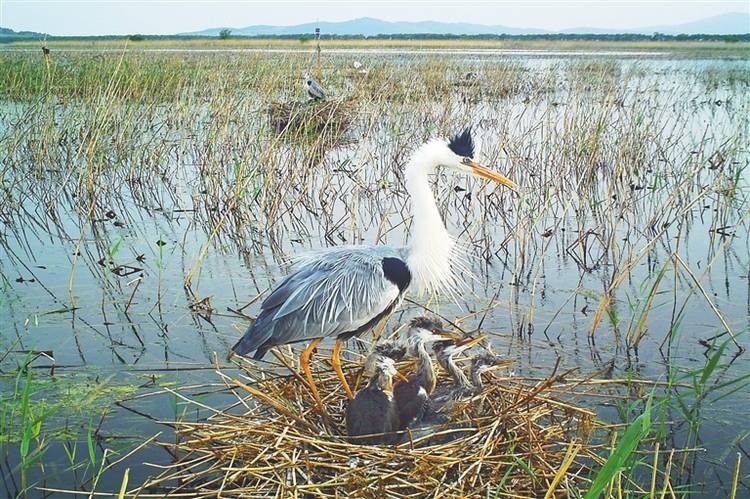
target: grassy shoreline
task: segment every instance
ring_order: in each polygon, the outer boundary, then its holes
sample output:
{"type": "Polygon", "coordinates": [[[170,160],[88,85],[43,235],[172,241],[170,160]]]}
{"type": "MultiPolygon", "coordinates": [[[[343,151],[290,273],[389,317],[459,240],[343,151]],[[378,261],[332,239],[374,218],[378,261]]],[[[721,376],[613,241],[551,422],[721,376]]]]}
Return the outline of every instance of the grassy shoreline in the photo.
{"type": "MultiPolygon", "coordinates": [[[[345,48],[362,49],[448,49],[542,50],[567,51],[650,51],[659,52],[666,51],[679,55],[747,58],[750,53],[750,43],[742,42],[734,43],[711,41],[606,41],[580,40],[486,40],[452,39],[443,40],[433,39],[426,40],[410,39],[336,39],[321,41],[321,49],[345,48]]],[[[29,48],[38,48],[44,45],[52,49],[127,49],[131,50],[146,49],[241,49],[245,48],[262,49],[280,48],[285,49],[314,49],[315,41],[290,39],[232,38],[226,40],[214,39],[177,39],[132,41],[124,38],[115,40],[83,39],[77,40],[19,41],[0,47],[0,51],[10,49],[29,48]]]]}

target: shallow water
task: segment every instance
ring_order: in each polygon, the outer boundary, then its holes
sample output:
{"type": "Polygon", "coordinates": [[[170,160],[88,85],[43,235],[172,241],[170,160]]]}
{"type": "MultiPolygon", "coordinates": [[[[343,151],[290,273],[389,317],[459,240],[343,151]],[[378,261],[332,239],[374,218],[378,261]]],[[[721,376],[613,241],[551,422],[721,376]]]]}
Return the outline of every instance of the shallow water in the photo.
{"type": "MultiPolygon", "coordinates": [[[[527,103],[524,95],[484,101],[455,90],[450,117],[471,117],[481,148],[480,157],[498,165],[522,186],[520,197],[458,176],[440,175],[436,182],[438,200],[450,232],[467,248],[472,276],[454,302],[444,296],[428,305],[470,332],[480,325],[497,350],[514,358],[517,375],[547,376],[558,358],[562,367],[611,376],[666,380],[669,368],[687,372],[705,367],[710,339],[724,331],[723,319],[746,348],[750,317],[750,243],[748,239],[748,118],[750,110],[747,87],[703,87],[699,77],[706,68],[749,70],[747,61],[696,61],[659,58],[643,61],[621,60],[617,76],[634,71],[643,73],[614,93],[570,92],[562,70],[555,90],[527,103]],[[608,181],[605,163],[592,169],[576,188],[568,182],[569,167],[556,164],[567,144],[556,140],[571,126],[571,116],[593,116],[600,107],[609,105],[605,122],[630,123],[633,108],[650,109],[663,127],[643,134],[647,156],[622,161],[638,166],[621,171],[633,180],[608,181]],[[625,260],[644,251],[613,295],[614,303],[593,335],[589,334],[600,299],[625,260]],[[663,268],[664,273],[648,315],[639,323],[645,297],[663,268]],[[640,323],[646,332],[637,349],[628,347],[627,338],[640,323]],[[726,180],[735,179],[732,195],[707,187],[726,180]],[[670,258],[678,253],[701,286],[670,258]],[[715,151],[725,151],[719,168],[711,168],[715,151]],[[624,103],[612,106],[599,100],[601,95],[624,103]],[[674,326],[671,347],[663,342],[674,326]]],[[[287,270],[286,259],[307,249],[363,242],[402,244],[408,240],[408,204],[399,171],[415,142],[391,134],[390,111],[371,119],[378,126],[354,128],[351,144],[326,150],[322,160],[291,144],[273,151],[280,167],[264,173],[235,199],[227,195],[236,166],[228,158],[222,180],[207,174],[195,132],[210,134],[212,110],[196,107],[191,113],[199,125],[187,130],[157,126],[170,110],[155,113],[151,132],[140,137],[144,155],[125,159],[129,166],[91,211],[69,189],[65,163],[41,166],[46,178],[6,170],[2,179],[14,196],[2,211],[2,357],[3,384],[12,391],[14,370],[29,350],[49,352],[33,361],[33,373],[50,401],[62,393],[86,394],[78,409],[71,400],[52,417],[57,428],[67,427],[71,436],[57,440],[77,443],[83,456],[88,428],[98,428],[97,456],[107,447],[124,451],[158,430],[167,442],[171,428],[159,422],[178,418],[185,406],[171,393],[140,398],[148,392],[217,382],[212,370],[248,324],[234,312],[270,288],[287,270]],[[277,211],[258,208],[271,179],[285,178],[277,211]],[[167,158],[149,157],[154,142],[175,143],[167,158]],[[96,385],[127,388],[127,396],[90,394],[96,385]],[[228,198],[242,205],[241,215],[226,216],[228,198]],[[312,160],[318,173],[302,174],[293,168],[312,160]]],[[[698,446],[706,449],[677,481],[691,482],[699,497],[728,486],[736,452],[746,452],[745,437],[750,430],[745,408],[750,406],[750,388],[738,382],[739,391],[702,407],[698,446]]],[[[45,471],[32,467],[29,480],[53,488],[75,487],[86,480],[86,471],[72,472],[61,443],[52,443],[44,456],[45,471]]],[[[492,67],[494,55],[514,55],[529,75],[556,70],[555,51],[528,60],[525,53],[473,51],[429,51],[433,55],[459,54],[458,67],[492,67]]],[[[133,484],[154,471],[138,463],[170,463],[169,450],[151,445],[103,476],[97,490],[117,490],[126,466],[133,484]]],[[[748,353],[734,358],[735,346],[727,345],[715,384],[750,374],[748,353]]],[[[3,155],[9,152],[8,130],[20,126],[24,104],[5,104],[0,124],[3,155]]],[[[16,449],[12,446],[2,467],[9,495],[19,488],[16,449]]],[[[272,139],[255,121],[236,125],[259,147],[259,156],[272,139]]],[[[422,309],[408,302],[388,323],[389,331],[422,309]]],[[[225,398],[211,387],[198,389],[200,400],[219,407],[225,398]]],[[[618,419],[615,402],[596,406],[602,417],[618,419]]],[[[687,425],[677,422],[672,443],[679,445],[686,436],[687,425]]],[[[626,140],[642,136],[605,128],[605,132],[626,140]]],[[[611,160],[614,149],[591,157],[611,160]]],[[[204,416],[193,406],[184,418],[204,416]]],[[[257,301],[244,311],[251,316],[259,310],[257,301]]],[[[387,51],[392,55],[410,55],[412,51],[387,51]]],[[[331,51],[345,56],[364,52],[331,51]]],[[[73,103],[58,109],[63,117],[73,103]]],[[[742,477],[749,472],[747,453],[742,477]]],[[[578,155],[588,154],[582,141],[578,155]]],[[[739,489],[750,494],[746,480],[739,489]]]]}

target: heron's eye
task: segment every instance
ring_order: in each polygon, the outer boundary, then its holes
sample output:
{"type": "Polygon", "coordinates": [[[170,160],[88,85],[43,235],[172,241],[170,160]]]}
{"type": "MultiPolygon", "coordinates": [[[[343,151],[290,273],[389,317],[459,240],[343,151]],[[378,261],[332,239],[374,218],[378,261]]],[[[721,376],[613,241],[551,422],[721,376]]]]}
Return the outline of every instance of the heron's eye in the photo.
{"type": "Polygon", "coordinates": [[[464,157],[461,162],[465,165],[467,165],[467,166],[472,164],[472,160],[470,158],[466,157],[464,157]]]}

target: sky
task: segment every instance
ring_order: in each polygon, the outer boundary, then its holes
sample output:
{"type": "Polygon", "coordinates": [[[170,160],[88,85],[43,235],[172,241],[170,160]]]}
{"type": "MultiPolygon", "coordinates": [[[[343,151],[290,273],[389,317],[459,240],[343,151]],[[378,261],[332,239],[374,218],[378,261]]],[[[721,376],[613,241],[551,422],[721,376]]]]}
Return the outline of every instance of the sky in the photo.
{"type": "Polygon", "coordinates": [[[419,0],[403,1],[385,0],[375,1],[341,0],[314,1],[310,0],[279,0],[271,1],[235,0],[0,0],[0,26],[17,30],[27,30],[59,35],[154,34],[170,34],[220,27],[238,28],[256,24],[291,25],[316,21],[341,21],[361,17],[373,17],[389,21],[421,21],[425,20],[539,28],[553,30],[584,26],[602,28],[633,28],[649,26],[678,24],[730,12],[749,12],[750,0],[642,0],[630,1],[608,0],[537,0],[525,1],[485,0],[463,1],[419,0]]]}

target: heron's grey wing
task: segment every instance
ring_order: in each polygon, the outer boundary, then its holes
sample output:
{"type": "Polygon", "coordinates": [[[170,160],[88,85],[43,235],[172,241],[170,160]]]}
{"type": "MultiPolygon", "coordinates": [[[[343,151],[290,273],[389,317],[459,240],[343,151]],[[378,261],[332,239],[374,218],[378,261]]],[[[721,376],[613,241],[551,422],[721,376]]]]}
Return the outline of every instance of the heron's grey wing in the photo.
{"type": "Polygon", "coordinates": [[[314,253],[302,260],[300,267],[286,278],[261,304],[261,313],[242,338],[233,348],[235,352],[243,354],[257,350],[256,358],[262,357],[266,350],[274,346],[341,334],[360,330],[398,303],[409,282],[403,275],[398,279],[393,269],[403,268],[409,274],[399,250],[387,247],[350,246],[314,253]]]}
{"type": "Polygon", "coordinates": [[[324,90],[320,84],[316,81],[312,79],[308,80],[308,91],[312,97],[319,99],[325,99],[326,95],[324,90]]]}
{"type": "Polygon", "coordinates": [[[397,251],[387,247],[372,247],[352,246],[339,248],[313,255],[300,271],[308,274],[277,310],[274,319],[279,322],[280,330],[274,336],[274,344],[278,338],[281,344],[321,337],[329,337],[357,330],[370,322],[396,303],[404,290],[386,277],[383,262],[397,251]]]}
{"type": "Polygon", "coordinates": [[[261,349],[273,336],[276,324],[274,318],[276,312],[285,302],[310,276],[312,272],[311,268],[302,267],[286,277],[262,303],[260,313],[246,331],[242,337],[232,348],[233,352],[243,355],[257,350],[255,358],[259,359],[263,357],[268,348],[261,349]]]}
{"type": "Polygon", "coordinates": [[[261,310],[271,310],[277,308],[285,303],[285,302],[305,281],[311,277],[314,272],[312,268],[308,267],[303,267],[289,275],[283,280],[261,304],[261,310]]]}

